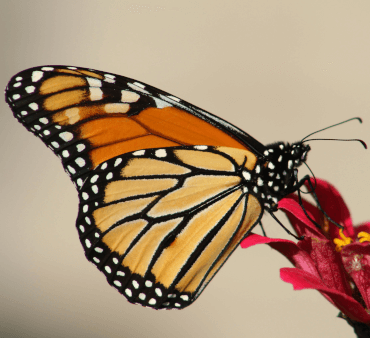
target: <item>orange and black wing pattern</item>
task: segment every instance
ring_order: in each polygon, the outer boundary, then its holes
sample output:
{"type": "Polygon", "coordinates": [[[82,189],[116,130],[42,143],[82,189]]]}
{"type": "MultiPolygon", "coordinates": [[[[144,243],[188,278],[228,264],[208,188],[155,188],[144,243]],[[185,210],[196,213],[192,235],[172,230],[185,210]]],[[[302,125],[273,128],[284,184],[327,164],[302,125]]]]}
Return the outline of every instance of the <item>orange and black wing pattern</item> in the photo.
{"type": "Polygon", "coordinates": [[[258,195],[252,192],[252,183],[257,160],[251,151],[225,147],[194,146],[139,150],[111,159],[99,165],[90,175],[80,191],[80,205],[77,226],[87,258],[104,273],[109,283],[116,288],[131,302],[159,309],[183,308],[191,304],[197,297],[241,241],[250,231],[262,215],[262,208],[258,200],[258,195]]]}
{"type": "Polygon", "coordinates": [[[41,139],[60,159],[79,192],[80,204],[77,227],[87,258],[105,274],[109,283],[116,288],[131,302],[158,309],[184,308],[194,301],[236,247],[261,217],[263,210],[261,192],[257,188],[258,174],[263,166],[262,158],[266,148],[252,137],[231,124],[172,95],[138,81],[125,77],[91,69],[61,66],[44,66],[23,71],[12,78],[6,89],[6,99],[17,119],[31,132],[41,139]]]}
{"type": "Polygon", "coordinates": [[[171,95],[155,88],[132,79],[99,71],[82,68],[58,66],[43,66],[23,71],[12,78],[6,90],[6,100],[13,111],[15,116],[26,128],[37,136],[61,158],[65,170],[80,188],[87,173],[101,163],[116,156],[137,150],[185,145],[202,145],[225,146],[242,149],[258,148],[261,153],[264,149],[263,145],[236,127],[221,119],[171,95]]]}

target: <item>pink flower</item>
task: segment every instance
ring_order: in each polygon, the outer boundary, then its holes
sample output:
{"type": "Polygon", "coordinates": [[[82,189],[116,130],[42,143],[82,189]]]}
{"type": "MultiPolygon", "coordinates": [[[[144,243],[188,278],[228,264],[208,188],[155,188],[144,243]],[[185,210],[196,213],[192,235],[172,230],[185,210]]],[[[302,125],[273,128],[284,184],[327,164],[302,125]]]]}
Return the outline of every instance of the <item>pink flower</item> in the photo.
{"type": "MultiPolygon", "coordinates": [[[[328,300],[339,309],[350,324],[354,322],[365,323],[369,328],[370,320],[370,234],[370,222],[354,227],[348,209],[338,191],[330,184],[317,178],[315,191],[321,206],[330,218],[339,224],[344,226],[344,232],[327,219],[318,209],[307,201],[302,201],[307,212],[322,228],[317,228],[306,216],[298,202],[297,196],[292,194],[280,201],[278,207],[285,212],[298,236],[305,236],[298,243],[283,239],[274,239],[253,234],[247,237],[241,244],[243,249],[258,244],[267,244],[288,258],[295,268],[281,268],[280,273],[281,280],[292,284],[295,290],[310,289],[316,289],[328,300]]],[[[313,179],[311,184],[315,185],[313,179]]]]}

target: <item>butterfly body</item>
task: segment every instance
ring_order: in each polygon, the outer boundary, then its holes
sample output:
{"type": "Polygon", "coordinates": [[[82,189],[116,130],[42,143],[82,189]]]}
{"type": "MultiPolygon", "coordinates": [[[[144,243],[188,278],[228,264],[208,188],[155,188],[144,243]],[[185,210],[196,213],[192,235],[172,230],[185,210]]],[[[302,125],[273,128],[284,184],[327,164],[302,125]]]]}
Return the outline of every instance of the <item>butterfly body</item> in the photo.
{"type": "Polygon", "coordinates": [[[296,176],[297,168],[305,161],[309,147],[299,142],[291,145],[280,143],[265,146],[235,126],[174,96],[135,80],[90,69],[59,66],[43,66],[24,71],[13,77],[6,90],[6,99],[18,120],[30,131],[40,138],[61,160],[65,170],[75,185],[79,194],[80,204],[76,225],[87,258],[104,273],[109,283],[131,302],[158,309],[185,308],[196,299],[242,240],[262,217],[263,211],[276,211],[278,200],[300,188],[296,176]]]}

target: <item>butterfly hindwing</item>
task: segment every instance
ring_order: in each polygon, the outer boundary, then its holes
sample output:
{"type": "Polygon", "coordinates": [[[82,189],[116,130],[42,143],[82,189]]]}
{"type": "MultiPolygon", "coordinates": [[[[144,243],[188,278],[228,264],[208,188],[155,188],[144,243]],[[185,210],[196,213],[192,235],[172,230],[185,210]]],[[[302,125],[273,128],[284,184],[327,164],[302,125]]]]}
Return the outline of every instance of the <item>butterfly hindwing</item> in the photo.
{"type": "Polygon", "coordinates": [[[202,144],[217,146],[224,146],[242,149],[258,149],[261,154],[265,148],[259,142],[229,123],[184,101],[160,90],[132,79],[91,69],[60,66],[44,66],[23,71],[12,78],[6,90],[6,99],[16,117],[26,128],[37,136],[61,158],[65,170],[79,188],[89,172],[102,162],[122,154],[142,149],[202,144]]]}
{"type": "Polygon", "coordinates": [[[240,242],[260,218],[263,210],[258,201],[258,196],[252,192],[255,168],[257,160],[254,154],[249,151],[223,147],[194,146],[139,150],[113,158],[99,165],[89,176],[80,190],[80,205],[77,226],[87,258],[97,266],[106,276],[109,283],[116,288],[131,302],[155,308],[182,308],[191,304],[197,297],[240,242]],[[250,180],[244,179],[250,175],[250,180]]]}

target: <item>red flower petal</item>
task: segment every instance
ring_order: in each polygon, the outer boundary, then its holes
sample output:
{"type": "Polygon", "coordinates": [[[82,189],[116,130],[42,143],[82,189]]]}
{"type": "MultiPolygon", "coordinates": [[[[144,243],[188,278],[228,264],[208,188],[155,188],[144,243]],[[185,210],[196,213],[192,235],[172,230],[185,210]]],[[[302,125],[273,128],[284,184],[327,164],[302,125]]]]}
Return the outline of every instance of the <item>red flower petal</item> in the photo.
{"type": "Polygon", "coordinates": [[[370,323],[370,315],[365,310],[361,304],[351,297],[338,291],[326,287],[319,278],[316,277],[311,274],[296,268],[282,268],[280,271],[280,278],[284,281],[292,284],[295,290],[310,289],[316,289],[333,302],[338,309],[353,320],[364,323],[370,323]]]}
{"type": "Polygon", "coordinates": [[[353,295],[349,285],[340,254],[336,252],[334,244],[330,240],[315,238],[305,237],[305,239],[299,242],[298,246],[307,253],[316,264],[316,268],[322,281],[326,287],[337,290],[348,295],[353,295]]]}
{"type": "MultiPolygon", "coordinates": [[[[298,202],[298,197],[292,194],[287,197],[279,201],[278,208],[284,211],[293,227],[299,236],[307,236],[321,238],[326,238],[320,230],[313,223],[310,219],[308,219],[301,206],[298,202]]],[[[309,202],[303,201],[303,205],[306,211],[311,218],[317,222],[319,222],[319,213],[316,207],[312,206],[309,202]]]]}
{"type": "MultiPolygon", "coordinates": [[[[329,217],[339,224],[343,225],[345,228],[344,234],[349,237],[353,238],[354,233],[353,228],[353,224],[351,218],[350,213],[343,199],[338,191],[334,186],[329,183],[325,181],[320,179],[316,179],[316,187],[315,192],[322,208],[326,213],[329,217]]],[[[339,229],[335,226],[330,227],[330,232],[331,238],[335,238],[339,237],[339,229]]],[[[311,181],[312,185],[315,186],[315,182],[313,178],[311,181]]]]}
{"type": "Polygon", "coordinates": [[[353,243],[355,244],[350,244],[344,247],[341,253],[344,266],[347,272],[352,278],[354,282],[366,304],[366,308],[370,308],[370,247],[369,243],[353,243]]]}
{"type": "Polygon", "coordinates": [[[267,237],[262,236],[252,233],[251,233],[240,243],[241,247],[245,249],[252,246],[259,244],[264,244],[269,243],[273,241],[284,241],[291,242],[287,240],[274,239],[267,237]]]}
{"type": "Polygon", "coordinates": [[[247,248],[254,245],[259,244],[268,244],[268,245],[282,254],[295,266],[308,272],[320,278],[319,272],[317,271],[315,262],[311,258],[308,253],[304,251],[295,243],[291,241],[283,239],[274,239],[254,234],[251,234],[245,239],[241,243],[241,248],[247,248]]]}

